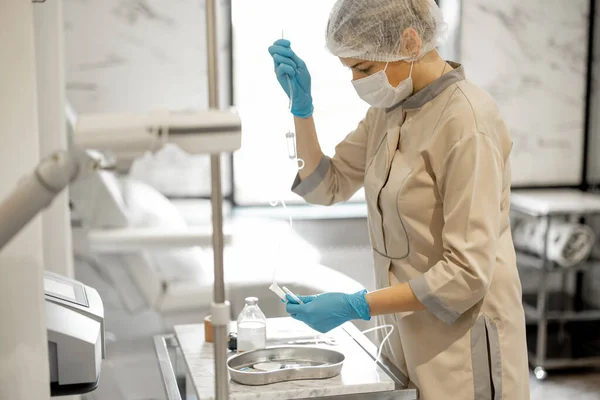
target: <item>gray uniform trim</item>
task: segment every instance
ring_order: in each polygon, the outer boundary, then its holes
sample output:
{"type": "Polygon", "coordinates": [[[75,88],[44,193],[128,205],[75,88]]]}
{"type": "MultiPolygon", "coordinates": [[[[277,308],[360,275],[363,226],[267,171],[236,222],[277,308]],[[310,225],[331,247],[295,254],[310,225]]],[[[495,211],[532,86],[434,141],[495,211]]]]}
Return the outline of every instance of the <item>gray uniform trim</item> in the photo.
{"type": "Polygon", "coordinates": [[[438,297],[434,295],[425,279],[424,274],[408,282],[418,300],[431,312],[438,318],[447,324],[452,325],[459,318],[461,314],[447,307],[438,297]]]}
{"type": "Polygon", "coordinates": [[[490,368],[490,361],[488,349],[488,342],[487,338],[485,317],[481,316],[475,323],[471,329],[471,351],[474,387],[474,400],[492,400],[492,388],[490,368]]]}
{"type": "Polygon", "coordinates": [[[485,321],[487,330],[488,339],[492,381],[495,393],[494,400],[502,400],[502,372],[501,355],[499,339],[499,333],[496,324],[491,319],[486,317],[485,321]]]}
{"type": "Polygon", "coordinates": [[[392,107],[387,109],[386,112],[391,112],[401,107],[405,110],[418,109],[442,93],[448,87],[456,83],[466,79],[464,69],[460,64],[453,62],[448,62],[454,69],[454,70],[443,75],[439,78],[415,94],[409,97],[392,107]]]}
{"type": "Polygon", "coordinates": [[[324,155],[321,159],[319,164],[313,173],[306,178],[305,180],[301,180],[299,174],[296,177],[293,183],[292,187],[292,191],[302,197],[306,196],[316,189],[321,183],[323,181],[329,170],[331,162],[330,158],[324,155]]]}

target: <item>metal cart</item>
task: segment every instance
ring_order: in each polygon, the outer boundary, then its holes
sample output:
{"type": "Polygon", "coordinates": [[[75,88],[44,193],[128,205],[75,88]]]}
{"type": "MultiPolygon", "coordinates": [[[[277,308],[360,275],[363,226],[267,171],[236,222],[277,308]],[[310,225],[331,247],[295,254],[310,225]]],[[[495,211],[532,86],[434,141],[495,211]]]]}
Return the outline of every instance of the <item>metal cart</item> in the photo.
{"type": "MultiPolygon", "coordinates": [[[[347,358],[344,367],[349,374],[344,375],[344,369],[340,380],[335,378],[329,383],[311,386],[311,381],[293,382],[262,386],[246,386],[241,388],[232,382],[231,398],[258,399],[280,398],[297,399],[317,398],[325,400],[417,400],[419,396],[418,388],[383,355],[376,364],[368,364],[377,358],[378,348],[350,322],[338,329],[336,339],[342,344],[329,348],[344,352],[347,358]],[[305,391],[308,396],[298,396],[297,389],[310,389],[305,391]],[[319,387],[326,387],[327,395],[321,397],[319,387]]],[[[175,334],[155,336],[154,343],[166,395],[168,400],[182,400],[215,399],[214,390],[211,385],[213,377],[213,368],[212,345],[204,343],[202,325],[188,325],[175,327],[175,334]]],[[[296,322],[290,318],[268,319],[268,326],[285,335],[280,337],[276,335],[270,339],[272,345],[280,345],[290,339],[295,332],[299,332],[296,322]]],[[[298,337],[307,337],[303,333],[298,337]]]]}
{"type": "Polygon", "coordinates": [[[557,218],[579,217],[584,218],[600,215],[600,195],[571,190],[515,191],[511,203],[511,210],[516,213],[546,220],[547,228],[545,234],[543,255],[539,257],[519,252],[517,254],[517,263],[520,269],[533,269],[538,272],[539,279],[537,293],[524,293],[523,304],[527,321],[527,340],[529,351],[529,361],[538,380],[546,380],[547,370],[584,367],[600,367],[600,309],[586,303],[582,294],[582,286],[586,271],[595,267],[600,267],[600,261],[591,259],[571,268],[561,268],[548,259],[548,236],[551,224],[557,218]],[[561,277],[562,287],[558,292],[549,287],[550,279],[555,273],[561,277]],[[575,284],[570,287],[571,277],[575,277],[575,284]]]}

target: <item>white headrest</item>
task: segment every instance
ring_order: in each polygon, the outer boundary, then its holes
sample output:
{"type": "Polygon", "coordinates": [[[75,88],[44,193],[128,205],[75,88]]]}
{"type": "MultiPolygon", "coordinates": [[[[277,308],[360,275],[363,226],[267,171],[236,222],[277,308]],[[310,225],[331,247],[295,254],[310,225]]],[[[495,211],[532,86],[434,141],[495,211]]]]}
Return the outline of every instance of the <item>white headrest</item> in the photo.
{"type": "Polygon", "coordinates": [[[91,174],[89,178],[76,182],[69,187],[70,199],[77,213],[81,218],[85,226],[91,229],[124,228],[129,226],[128,211],[121,193],[120,182],[112,172],[104,171],[99,170],[91,174]]]}

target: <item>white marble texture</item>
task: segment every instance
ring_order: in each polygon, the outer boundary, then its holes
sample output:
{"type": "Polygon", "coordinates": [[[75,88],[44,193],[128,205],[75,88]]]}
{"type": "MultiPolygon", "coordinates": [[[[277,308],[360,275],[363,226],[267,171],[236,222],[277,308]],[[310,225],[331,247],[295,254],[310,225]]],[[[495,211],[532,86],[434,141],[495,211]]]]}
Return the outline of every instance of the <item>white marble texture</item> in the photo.
{"type": "MultiPolygon", "coordinates": [[[[207,62],[205,12],[205,1],[191,0],[106,0],[99,1],[78,0],[64,0],[67,96],[78,112],[146,112],[161,108],[180,109],[207,107],[207,62]]],[[[229,41],[226,33],[229,28],[221,22],[220,47],[221,79],[223,83],[228,80],[229,41]]],[[[223,99],[228,100],[228,90],[223,86],[223,99]]]]}
{"type": "MultiPolygon", "coordinates": [[[[78,113],[131,112],[147,112],[163,109],[175,110],[206,109],[208,104],[207,51],[204,0],[64,0],[65,42],[67,97],[78,113]]],[[[161,154],[152,161],[152,167],[162,173],[138,178],[156,187],[167,195],[208,195],[210,191],[209,158],[205,156],[180,157],[172,164],[172,155],[161,154]]],[[[222,107],[230,104],[230,55],[229,20],[224,7],[227,2],[219,0],[219,51],[220,96],[222,107]]],[[[226,161],[222,165],[225,184],[229,181],[229,165],[226,161]]],[[[227,194],[230,190],[227,183],[224,190],[227,194]]]]}
{"type": "MultiPolygon", "coordinates": [[[[352,394],[353,393],[368,393],[394,390],[394,383],[353,340],[338,328],[329,335],[341,339],[340,344],[331,348],[343,352],[346,359],[340,376],[329,379],[285,382],[263,386],[249,387],[230,382],[230,396],[232,400],[268,399],[273,400],[295,399],[352,394]]],[[[214,399],[214,374],[213,345],[204,343],[204,329],[202,325],[175,326],[175,332],[195,387],[199,400],[214,399]]],[[[290,318],[270,319],[267,328],[268,344],[282,344],[297,338],[314,338],[315,332],[301,323],[290,318]]]]}
{"type": "Polygon", "coordinates": [[[581,175],[585,106],[589,0],[508,0],[500,1],[478,0],[464,0],[462,5],[461,60],[465,67],[468,78],[486,90],[497,100],[503,117],[513,135],[514,145],[512,164],[514,185],[580,184],[581,175]]]}

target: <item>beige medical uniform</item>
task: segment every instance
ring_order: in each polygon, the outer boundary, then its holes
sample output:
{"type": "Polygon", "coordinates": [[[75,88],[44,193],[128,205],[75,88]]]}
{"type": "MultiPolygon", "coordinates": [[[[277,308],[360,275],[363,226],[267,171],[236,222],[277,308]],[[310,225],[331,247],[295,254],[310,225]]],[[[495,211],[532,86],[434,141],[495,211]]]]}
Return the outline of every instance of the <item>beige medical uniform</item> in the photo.
{"type": "Polygon", "coordinates": [[[304,180],[296,179],[292,189],[311,203],[329,205],[347,200],[364,185],[368,207],[368,220],[377,287],[384,288],[407,281],[417,297],[428,309],[423,311],[378,317],[378,324],[394,324],[397,329],[386,351],[389,358],[419,387],[422,400],[529,400],[529,381],[524,314],[521,302],[522,289],[517,272],[515,254],[509,226],[511,137],[492,98],[467,80],[460,65],[452,64],[454,69],[400,104],[389,109],[370,109],[358,128],[337,146],[334,158],[324,157],[315,171],[304,180]]]}

